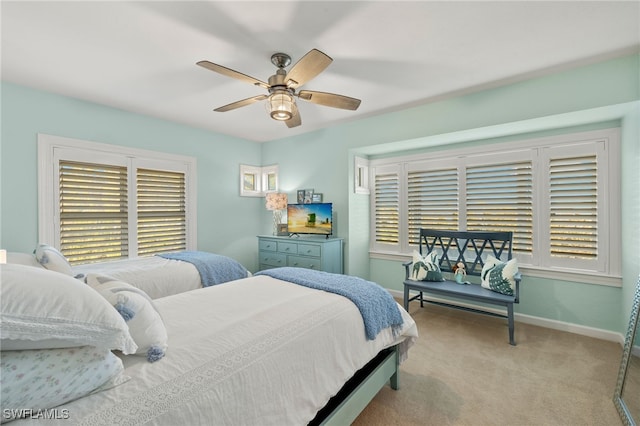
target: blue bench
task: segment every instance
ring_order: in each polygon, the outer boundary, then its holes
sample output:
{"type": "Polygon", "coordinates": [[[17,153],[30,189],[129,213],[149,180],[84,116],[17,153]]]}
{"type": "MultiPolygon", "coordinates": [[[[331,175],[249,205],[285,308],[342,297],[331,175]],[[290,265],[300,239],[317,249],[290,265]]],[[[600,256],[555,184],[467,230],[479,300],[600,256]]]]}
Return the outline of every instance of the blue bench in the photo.
{"type": "MultiPolygon", "coordinates": [[[[509,343],[515,346],[514,331],[514,318],[513,303],[519,303],[519,291],[521,276],[518,272],[514,278],[516,283],[513,295],[506,295],[485,288],[478,284],[462,285],[448,279],[444,281],[416,281],[408,278],[412,275],[410,270],[412,262],[407,262],[403,264],[405,268],[404,293],[404,308],[408,310],[409,301],[420,300],[420,306],[424,308],[424,302],[432,303],[453,308],[504,318],[508,319],[509,337],[509,343]],[[486,304],[497,305],[506,308],[506,313],[497,313],[480,307],[476,308],[438,301],[425,299],[422,293],[428,293],[455,299],[461,299],[486,304]],[[417,295],[410,297],[410,291],[418,291],[417,295]]],[[[459,262],[464,262],[467,275],[480,277],[484,263],[483,257],[490,255],[504,262],[512,259],[512,232],[473,232],[420,229],[419,251],[423,255],[434,251],[438,252],[440,268],[446,279],[448,274],[453,278],[453,267],[459,262]]]]}

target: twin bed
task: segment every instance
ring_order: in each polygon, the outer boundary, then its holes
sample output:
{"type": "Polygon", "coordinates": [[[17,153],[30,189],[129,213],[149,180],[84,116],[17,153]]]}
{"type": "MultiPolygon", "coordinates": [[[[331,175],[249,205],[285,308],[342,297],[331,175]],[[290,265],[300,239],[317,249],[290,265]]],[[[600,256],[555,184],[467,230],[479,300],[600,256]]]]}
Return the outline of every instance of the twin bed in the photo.
{"type": "MultiPolygon", "coordinates": [[[[62,418],[46,419],[48,423],[105,425],[118,424],[161,424],[296,425],[330,423],[343,424],[351,422],[380,388],[390,381],[397,388],[398,366],[417,337],[416,325],[406,311],[395,302],[402,323],[383,328],[372,337],[365,332],[367,309],[373,309],[374,316],[381,314],[380,303],[373,300],[368,308],[338,294],[291,282],[277,274],[257,274],[204,288],[192,278],[193,270],[185,261],[146,258],[122,263],[119,274],[115,265],[110,265],[108,271],[98,266],[84,268],[81,274],[109,273],[124,282],[139,270],[145,278],[139,281],[156,297],[153,302],[166,328],[168,344],[165,356],[154,363],[144,357],[118,354],[123,366],[116,385],[57,406],[52,412],[62,418]],[[179,285],[180,291],[174,294],[173,285],[179,285]],[[171,283],[159,285],[162,280],[171,283]]],[[[18,420],[17,424],[39,423],[44,417],[39,410],[29,418],[18,420]]],[[[333,281],[333,274],[315,276],[324,281],[333,281]]],[[[8,407],[19,409],[37,409],[53,407],[8,407]]],[[[7,323],[3,301],[3,323],[7,323]]]]}

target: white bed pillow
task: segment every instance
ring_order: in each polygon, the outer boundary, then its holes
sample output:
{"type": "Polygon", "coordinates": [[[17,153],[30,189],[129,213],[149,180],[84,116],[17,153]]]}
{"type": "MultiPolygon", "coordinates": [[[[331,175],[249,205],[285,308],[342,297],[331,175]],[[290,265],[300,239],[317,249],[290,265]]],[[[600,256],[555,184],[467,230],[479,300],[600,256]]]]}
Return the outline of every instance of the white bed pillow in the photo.
{"type": "Polygon", "coordinates": [[[41,265],[47,269],[63,273],[67,275],[73,276],[73,271],[66,257],[57,249],[47,244],[39,244],[34,251],[35,258],[41,265]]]}
{"type": "Polygon", "coordinates": [[[0,375],[2,379],[0,390],[0,405],[4,409],[2,421],[10,420],[21,410],[46,410],[95,392],[101,391],[125,382],[129,378],[122,374],[124,369],[122,361],[110,351],[89,346],[71,348],[12,351],[3,351],[0,366],[0,375]]]}
{"type": "Polygon", "coordinates": [[[137,346],[131,337],[126,323],[107,301],[84,283],[65,274],[45,269],[40,269],[23,265],[5,264],[0,266],[0,272],[2,280],[0,288],[0,339],[0,350],[41,349],[85,346],[93,346],[106,349],[117,349],[126,354],[135,353],[137,346]]]}
{"type": "Polygon", "coordinates": [[[12,264],[18,264],[30,266],[38,268],[44,268],[37,260],[34,254],[23,253],[17,252],[7,252],[7,262],[5,263],[12,264]]]}
{"type": "Polygon", "coordinates": [[[134,354],[146,356],[148,362],[154,362],[164,357],[167,347],[168,336],[164,323],[151,298],[143,291],[125,282],[106,276],[94,274],[87,274],[86,279],[87,284],[93,288],[109,302],[122,316],[129,328],[129,332],[139,348],[134,354]]]}

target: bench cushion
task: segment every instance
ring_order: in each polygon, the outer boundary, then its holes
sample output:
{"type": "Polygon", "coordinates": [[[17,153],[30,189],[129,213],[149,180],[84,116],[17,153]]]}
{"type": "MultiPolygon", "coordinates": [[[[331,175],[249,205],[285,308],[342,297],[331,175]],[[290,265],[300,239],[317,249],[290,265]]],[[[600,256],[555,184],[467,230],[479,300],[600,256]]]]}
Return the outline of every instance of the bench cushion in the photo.
{"type": "Polygon", "coordinates": [[[485,288],[478,284],[459,284],[450,280],[439,282],[433,282],[405,280],[403,284],[413,290],[422,291],[449,296],[462,298],[501,305],[515,302],[515,296],[502,294],[485,288]]]}

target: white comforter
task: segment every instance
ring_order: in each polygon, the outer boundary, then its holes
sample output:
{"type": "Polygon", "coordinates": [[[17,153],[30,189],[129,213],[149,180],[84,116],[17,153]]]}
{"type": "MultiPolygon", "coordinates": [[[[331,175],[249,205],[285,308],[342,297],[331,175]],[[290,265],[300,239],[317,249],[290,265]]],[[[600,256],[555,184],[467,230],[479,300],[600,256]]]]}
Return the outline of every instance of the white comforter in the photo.
{"type": "Polygon", "coordinates": [[[126,282],[142,290],[153,299],[159,298],[196,289],[202,288],[201,278],[195,266],[187,262],[163,258],[158,256],[150,256],[130,259],[82,265],[74,266],[73,270],[74,274],[87,274],[92,273],[104,275],[126,282]]]}
{"type": "MultiPolygon", "coordinates": [[[[78,424],[107,425],[121,424],[206,425],[303,425],[308,423],[353,373],[362,367],[382,349],[402,341],[400,348],[404,356],[417,336],[417,328],[410,316],[400,307],[405,323],[401,334],[395,339],[390,329],[383,330],[374,341],[366,341],[363,321],[356,306],[344,297],[300,286],[265,276],[256,276],[155,300],[168,329],[169,345],[166,357],[155,363],[149,363],[142,357],[124,356],[125,373],[132,378],[122,385],[78,400],[61,407],[69,410],[70,419],[59,421],[63,425],[78,424]]],[[[16,424],[26,424],[36,420],[21,420],[16,424]]]]}

